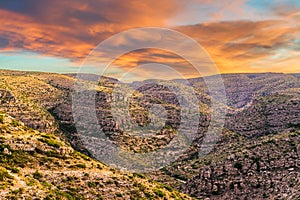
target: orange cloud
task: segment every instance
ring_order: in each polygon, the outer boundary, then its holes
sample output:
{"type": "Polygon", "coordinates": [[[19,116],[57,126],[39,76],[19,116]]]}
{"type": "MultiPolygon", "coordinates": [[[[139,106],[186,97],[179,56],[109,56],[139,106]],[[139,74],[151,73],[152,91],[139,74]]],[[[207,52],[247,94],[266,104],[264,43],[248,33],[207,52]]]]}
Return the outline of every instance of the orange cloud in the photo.
{"type": "Polygon", "coordinates": [[[286,25],[286,22],[281,20],[267,20],[263,21],[255,21],[257,22],[247,21],[219,22],[177,27],[176,30],[184,33],[197,40],[209,53],[222,72],[244,72],[255,71],[255,69],[251,68],[251,64],[259,60],[267,59],[269,57],[275,54],[275,51],[282,48],[287,48],[295,38],[295,33],[299,32],[299,28],[286,25]]]}
{"type": "MultiPolygon", "coordinates": [[[[297,35],[300,29],[297,27],[292,27],[283,20],[266,20],[264,21],[247,21],[219,22],[200,24],[187,26],[175,27],[176,30],[185,34],[197,40],[209,54],[217,65],[221,73],[250,72],[264,72],[268,71],[279,72],[296,72],[300,69],[298,64],[300,60],[296,55],[298,50],[294,51],[292,48],[297,35]],[[289,49],[284,53],[281,49],[289,49]]],[[[131,52],[126,54],[115,60],[113,64],[125,70],[129,70],[139,65],[147,63],[161,63],[172,67],[186,77],[191,77],[199,75],[196,71],[189,63],[179,56],[167,51],[155,49],[145,49],[131,52]]],[[[189,54],[194,54],[193,49],[191,49],[189,54]]],[[[298,48],[300,49],[300,43],[298,48]]]]}
{"type": "Polygon", "coordinates": [[[41,24],[36,22],[29,17],[7,11],[3,10],[0,10],[1,15],[4,17],[0,18],[0,22],[2,25],[0,28],[0,35],[8,40],[8,44],[0,49],[1,51],[14,50],[18,49],[35,51],[46,54],[51,55],[66,57],[79,58],[83,56],[83,52],[87,52],[93,48],[93,45],[74,37],[75,38],[69,38],[64,34],[67,34],[70,30],[64,27],[47,24],[41,24]]]}
{"type": "MultiPolygon", "coordinates": [[[[187,61],[178,55],[175,54],[169,51],[158,49],[140,49],[142,50],[138,50],[130,52],[120,57],[113,62],[112,66],[122,67],[121,68],[127,71],[129,71],[136,67],[140,65],[151,63],[157,63],[165,65],[171,67],[178,72],[184,77],[186,78],[190,78],[196,76],[200,76],[198,71],[187,61]]],[[[162,69],[161,73],[163,74],[164,70],[162,69]]],[[[148,70],[150,71],[144,73],[148,73],[152,70],[148,70]]],[[[166,76],[168,76],[167,73],[166,76]]]]}
{"type": "Polygon", "coordinates": [[[117,0],[115,1],[101,0],[96,1],[90,0],[84,2],[77,0],[65,2],[56,0],[50,1],[46,4],[41,1],[33,1],[27,0],[22,9],[16,11],[9,8],[9,2],[0,2],[0,6],[8,9],[0,9],[1,20],[0,37],[8,41],[1,47],[1,51],[15,49],[20,49],[31,50],[51,55],[76,59],[84,58],[97,44],[113,34],[128,29],[140,26],[164,26],[166,19],[173,16],[181,9],[182,5],[180,1],[165,0],[155,1],[126,1],[117,0]]]}

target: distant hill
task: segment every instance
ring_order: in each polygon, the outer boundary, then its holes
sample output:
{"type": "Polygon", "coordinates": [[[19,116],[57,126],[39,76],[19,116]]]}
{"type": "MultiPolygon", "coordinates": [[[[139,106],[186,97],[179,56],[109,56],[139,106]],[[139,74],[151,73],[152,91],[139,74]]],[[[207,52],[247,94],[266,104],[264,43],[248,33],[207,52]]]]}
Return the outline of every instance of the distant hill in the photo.
{"type": "Polygon", "coordinates": [[[113,82],[117,82],[115,83],[120,82],[117,79],[109,77],[97,75],[95,74],[82,73],[78,74],[72,73],[67,73],[69,74],[64,74],[65,76],[69,76],[76,79],[80,79],[92,81],[100,81],[113,82]]]}
{"type": "Polygon", "coordinates": [[[300,78],[300,74],[290,74],[295,76],[299,78],[300,78]]]}

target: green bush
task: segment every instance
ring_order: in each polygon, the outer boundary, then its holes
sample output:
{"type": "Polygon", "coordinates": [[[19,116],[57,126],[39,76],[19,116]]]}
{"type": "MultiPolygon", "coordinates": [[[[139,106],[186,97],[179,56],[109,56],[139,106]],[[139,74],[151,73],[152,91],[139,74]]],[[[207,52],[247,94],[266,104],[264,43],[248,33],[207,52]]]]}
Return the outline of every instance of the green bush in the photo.
{"type": "Polygon", "coordinates": [[[96,187],[96,186],[95,182],[88,182],[88,185],[90,188],[95,187],[96,187]]]}
{"type": "Polygon", "coordinates": [[[16,194],[14,195],[19,194],[23,194],[24,193],[24,189],[23,188],[19,188],[19,189],[14,190],[13,189],[12,194],[16,194]]]}
{"type": "Polygon", "coordinates": [[[60,148],[61,144],[59,142],[52,139],[41,138],[37,139],[42,142],[47,144],[48,145],[56,148],[60,148]]]}
{"type": "Polygon", "coordinates": [[[19,173],[19,169],[17,168],[13,168],[11,169],[12,173],[19,173]]]}
{"type": "Polygon", "coordinates": [[[239,169],[237,170],[242,170],[243,165],[239,162],[237,162],[234,164],[234,168],[239,169]]]}
{"type": "Polygon", "coordinates": [[[42,173],[41,173],[38,171],[37,171],[33,174],[33,178],[38,179],[36,180],[40,180],[43,176],[42,173]]]}
{"type": "Polygon", "coordinates": [[[145,175],[138,173],[133,173],[134,176],[144,179],[146,178],[145,175]]]}
{"type": "Polygon", "coordinates": [[[14,121],[13,119],[11,124],[14,128],[15,127],[19,126],[19,122],[15,120],[14,121]]]}
{"type": "Polygon", "coordinates": [[[80,168],[85,169],[86,167],[86,166],[83,162],[83,164],[80,163],[75,165],[70,166],[70,168],[80,168]]]}
{"type": "Polygon", "coordinates": [[[63,156],[61,156],[58,152],[51,150],[50,151],[42,152],[43,153],[47,155],[49,157],[63,158],[63,156]]]}
{"type": "Polygon", "coordinates": [[[9,145],[5,144],[0,144],[0,152],[3,152],[6,147],[8,149],[11,150],[9,145]]]}
{"type": "Polygon", "coordinates": [[[53,136],[43,134],[43,135],[40,136],[47,139],[51,139],[52,137],[53,136]]]}
{"type": "Polygon", "coordinates": [[[162,184],[161,187],[165,188],[166,189],[171,192],[173,190],[171,186],[162,184]]]}
{"type": "Polygon", "coordinates": [[[7,179],[13,179],[13,177],[9,174],[5,168],[0,168],[0,181],[5,181],[7,179]]]}
{"type": "Polygon", "coordinates": [[[124,196],[120,193],[116,193],[116,196],[118,197],[122,197],[124,196]]]}
{"type": "Polygon", "coordinates": [[[154,195],[149,192],[145,191],[144,193],[148,200],[149,199],[154,199],[154,195]]]}
{"type": "Polygon", "coordinates": [[[75,194],[70,193],[68,192],[56,190],[55,192],[57,197],[59,197],[55,199],[62,199],[60,198],[71,200],[75,200],[77,199],[75,194]]]}
{"type": "Polygon", "coordinates": [[[164,191],[163,191],[159,189],[155,189],[154,192],[157,196],[162,197],[166,196],[165,195],[164,191]]]}
{"type": "Polygon", "coordinates": [[[52,200],[53,198],[52,199],[53,195],[49,194],[51,195],[46,196],[44,200],[52,200]]]}

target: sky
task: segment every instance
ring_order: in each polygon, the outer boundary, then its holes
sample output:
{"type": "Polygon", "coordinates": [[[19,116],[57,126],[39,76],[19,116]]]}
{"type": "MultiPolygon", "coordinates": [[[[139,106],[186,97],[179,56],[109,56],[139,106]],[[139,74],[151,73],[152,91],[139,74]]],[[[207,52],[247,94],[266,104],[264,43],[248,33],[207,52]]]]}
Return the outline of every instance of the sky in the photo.
{"type": "MultiPolygon", "coordinates": [[[[197,42],[204,50],[215,64],[220,73],[252,73],[269,72],[300,73],[300,1],[296,0],[226,0],[222,1],[204,0],[191,0],[187,1],[175,0],[132,0],[128,1],[118,0],[72,0],[67,1],[55,0],[0,0],[0,69],[8,69],[40,71],[63,73],[76,72],[81,68],[88,69],[92,73],[97,64],[85,61],[92,51],[100,43],[119,33],[135,28],[152,27],[167,28],[181,33],[197,42]]],[[[172,67],[185,77],[195,77],[200,76],[182,56],[164,49],[145,48],[127,52],[113,61],[108,75],[120,77],[131,72],[136,71],[132,79],[139,79],[136,77],[148,77],[150,73],[154,77],[178,78],[173,76],[165,65],[172,67]],[[149,67],[138,67],[145,64],[149,67]],[[150,63],[157,63],[157,67],[150,63]]],[[[116,49],[128,44],[149,39],[142,34],[136,34],[134,39],[125,37],[115,45],[116,49]]],[[[98,54],[100,60],[104,60],[110,55],[104,54],[98,54]]],[[[182,49],[188,52],[196,55],[195,49],[182,49]]],[[[166,40],[161,40],[160,44],[165,44],[166,40]]]]}

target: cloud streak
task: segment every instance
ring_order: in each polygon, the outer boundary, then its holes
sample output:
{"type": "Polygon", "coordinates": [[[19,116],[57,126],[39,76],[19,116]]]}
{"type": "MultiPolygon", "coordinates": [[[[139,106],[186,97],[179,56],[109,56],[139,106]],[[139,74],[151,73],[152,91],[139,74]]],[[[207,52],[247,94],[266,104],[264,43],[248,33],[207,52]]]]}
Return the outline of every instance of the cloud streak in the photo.
{"type": "Polygon", "coordinates": [[[176,14],[180,10],[179,2],[167,0],[156,1],[152,2],[148,1],[132,1],[126,2],[118,0],[117,1],[99,0],[101,1],[89,0],[84,2],[77,0],[66,2],[55,0],[45,2],[39,1],[25,0],[16,5],[13,1],[1,1],[0,4],[1,25],[0,30],[0,36],[9,40],[8,44],[2,42],[2,50],[19,49],[33,50],[48,54],[78,59],[85,57],[93,47],[111,35],[130,28],[141,26],[163,26],[166,19],[176,14]]]}
{"type": "MultiPolygon", "coordinates": [[[[267,20],[263,21],[243,21],[219,22],[202,24],[187,26],[177,27],[178,30],[196,39],[209,53],[213,59],[223,72],[246,72],[251,71],[251,63],[268,58],[268,57],[273,56],[278,49],[286,48],[293,45],[299,31],[299,27],[291,27],[283,20],[267,20]]],[[[277,62],[275,58],[273,62],[277,62]]]]}

